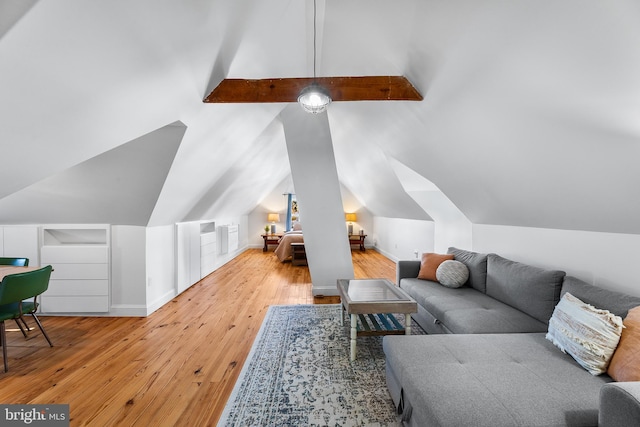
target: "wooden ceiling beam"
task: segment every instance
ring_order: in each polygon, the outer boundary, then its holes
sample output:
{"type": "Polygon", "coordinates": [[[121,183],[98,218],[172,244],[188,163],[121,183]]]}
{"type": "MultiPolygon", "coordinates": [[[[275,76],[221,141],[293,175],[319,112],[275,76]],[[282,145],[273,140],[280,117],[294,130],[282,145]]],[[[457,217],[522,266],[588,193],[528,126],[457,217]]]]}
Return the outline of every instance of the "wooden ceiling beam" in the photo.
{"type": "Polygon", "coordinates": [[[202,101],[206,103],[257,103],[296,102],[301,91],[314,82],[326,89],[334,102],[341,101],[373,101],[390,100],[419,101],[423,99],[421,95],[404,76],[362,76],[360,77],[335,77],[260,79],[225,79],[202,101]]]}

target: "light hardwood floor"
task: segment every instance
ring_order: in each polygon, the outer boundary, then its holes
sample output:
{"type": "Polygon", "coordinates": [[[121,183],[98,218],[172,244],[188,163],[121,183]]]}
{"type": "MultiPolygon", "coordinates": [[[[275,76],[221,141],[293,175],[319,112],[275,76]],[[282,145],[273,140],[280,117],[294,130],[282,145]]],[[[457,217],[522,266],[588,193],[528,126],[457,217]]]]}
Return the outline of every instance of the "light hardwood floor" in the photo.
{"type": "MultiPolygon", "coordinates": [[[[313,298],[308,268],[278,262],[272,251],[264,253],[259,249],[249,249],[146,318],[42,317],[43,324],[56,347],[50,348],[38,329],[33,330],[26,341],[13,322],[7,322],[9,372],[0,374],[0,403],[70,404],[71,426],[215,426],[270,305],[328,303],[338,303],[337,297],[313,298]]],[[[373,250],[362,252],[353,250],[355,278],[382,277],[395,281],[395,263],[373,250]]]]}

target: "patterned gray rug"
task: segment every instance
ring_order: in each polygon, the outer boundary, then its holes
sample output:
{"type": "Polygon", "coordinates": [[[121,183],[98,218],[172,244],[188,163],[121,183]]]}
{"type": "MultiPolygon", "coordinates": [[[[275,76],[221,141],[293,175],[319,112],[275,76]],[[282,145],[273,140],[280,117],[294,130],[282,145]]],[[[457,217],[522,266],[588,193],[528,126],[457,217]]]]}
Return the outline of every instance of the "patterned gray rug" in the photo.
{"type": "MultiPolygon", "coordinates": [[[[227,426],[397,426],[393,403],[386,387],[384,354],[382,350],[382,337],[359,337],[357,344],[357,359],[351,363],[349,359],[349,323],[346,319],[343,326],[340,321],[341,309],[339,304],[323,305],[271,306],[267,314],[218,425],[227,426]]],[[[413,323],[415,333],[425,333],[413,323]]]]}

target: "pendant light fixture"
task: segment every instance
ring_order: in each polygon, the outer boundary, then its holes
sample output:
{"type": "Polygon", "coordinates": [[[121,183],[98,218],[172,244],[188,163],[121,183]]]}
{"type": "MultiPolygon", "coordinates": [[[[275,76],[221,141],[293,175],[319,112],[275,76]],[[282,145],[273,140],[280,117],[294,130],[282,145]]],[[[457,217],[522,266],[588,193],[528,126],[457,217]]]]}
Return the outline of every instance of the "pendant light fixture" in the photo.
{"type": "Polygon", "coordinates": [[[298,102],[302,107],[306,111],[313,114],[321,113],[325,111],[332,100],[327,90],[321,86],[316,81],[316,35],[316,17],[317,11],[316,0],[312,2],[314,7],[313,20],[313,76],[314,80],[312,84],[303,89],[298,97],[298,102]]]}

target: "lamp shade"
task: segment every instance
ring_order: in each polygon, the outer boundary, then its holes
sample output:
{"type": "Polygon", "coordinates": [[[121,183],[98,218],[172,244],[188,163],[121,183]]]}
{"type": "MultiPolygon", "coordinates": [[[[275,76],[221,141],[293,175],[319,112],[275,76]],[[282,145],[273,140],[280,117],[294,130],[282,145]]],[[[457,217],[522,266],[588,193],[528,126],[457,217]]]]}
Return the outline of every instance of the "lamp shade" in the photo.
{"type": "Polygon", "coordinates": [[[349,222],[353,222],[357,221],[357,217],[356,213],[346,213],[345,216],[345,220],[349,222]]]}
{"type": "Polygon", "coordinates": [[[268,216],[267,221],[274,222],[278,222],[280,221],[279,214],[277,213],[269,213],[268,216]]]}
{"type": "Polygon", "coordinates": [[[315,114],[321,113],[325,111],[332,100],[327,91],[323,88],[316,84],[313,84],[305,88],[300,94],[298,98],[299,103],[305,111],[315,114]]]}

